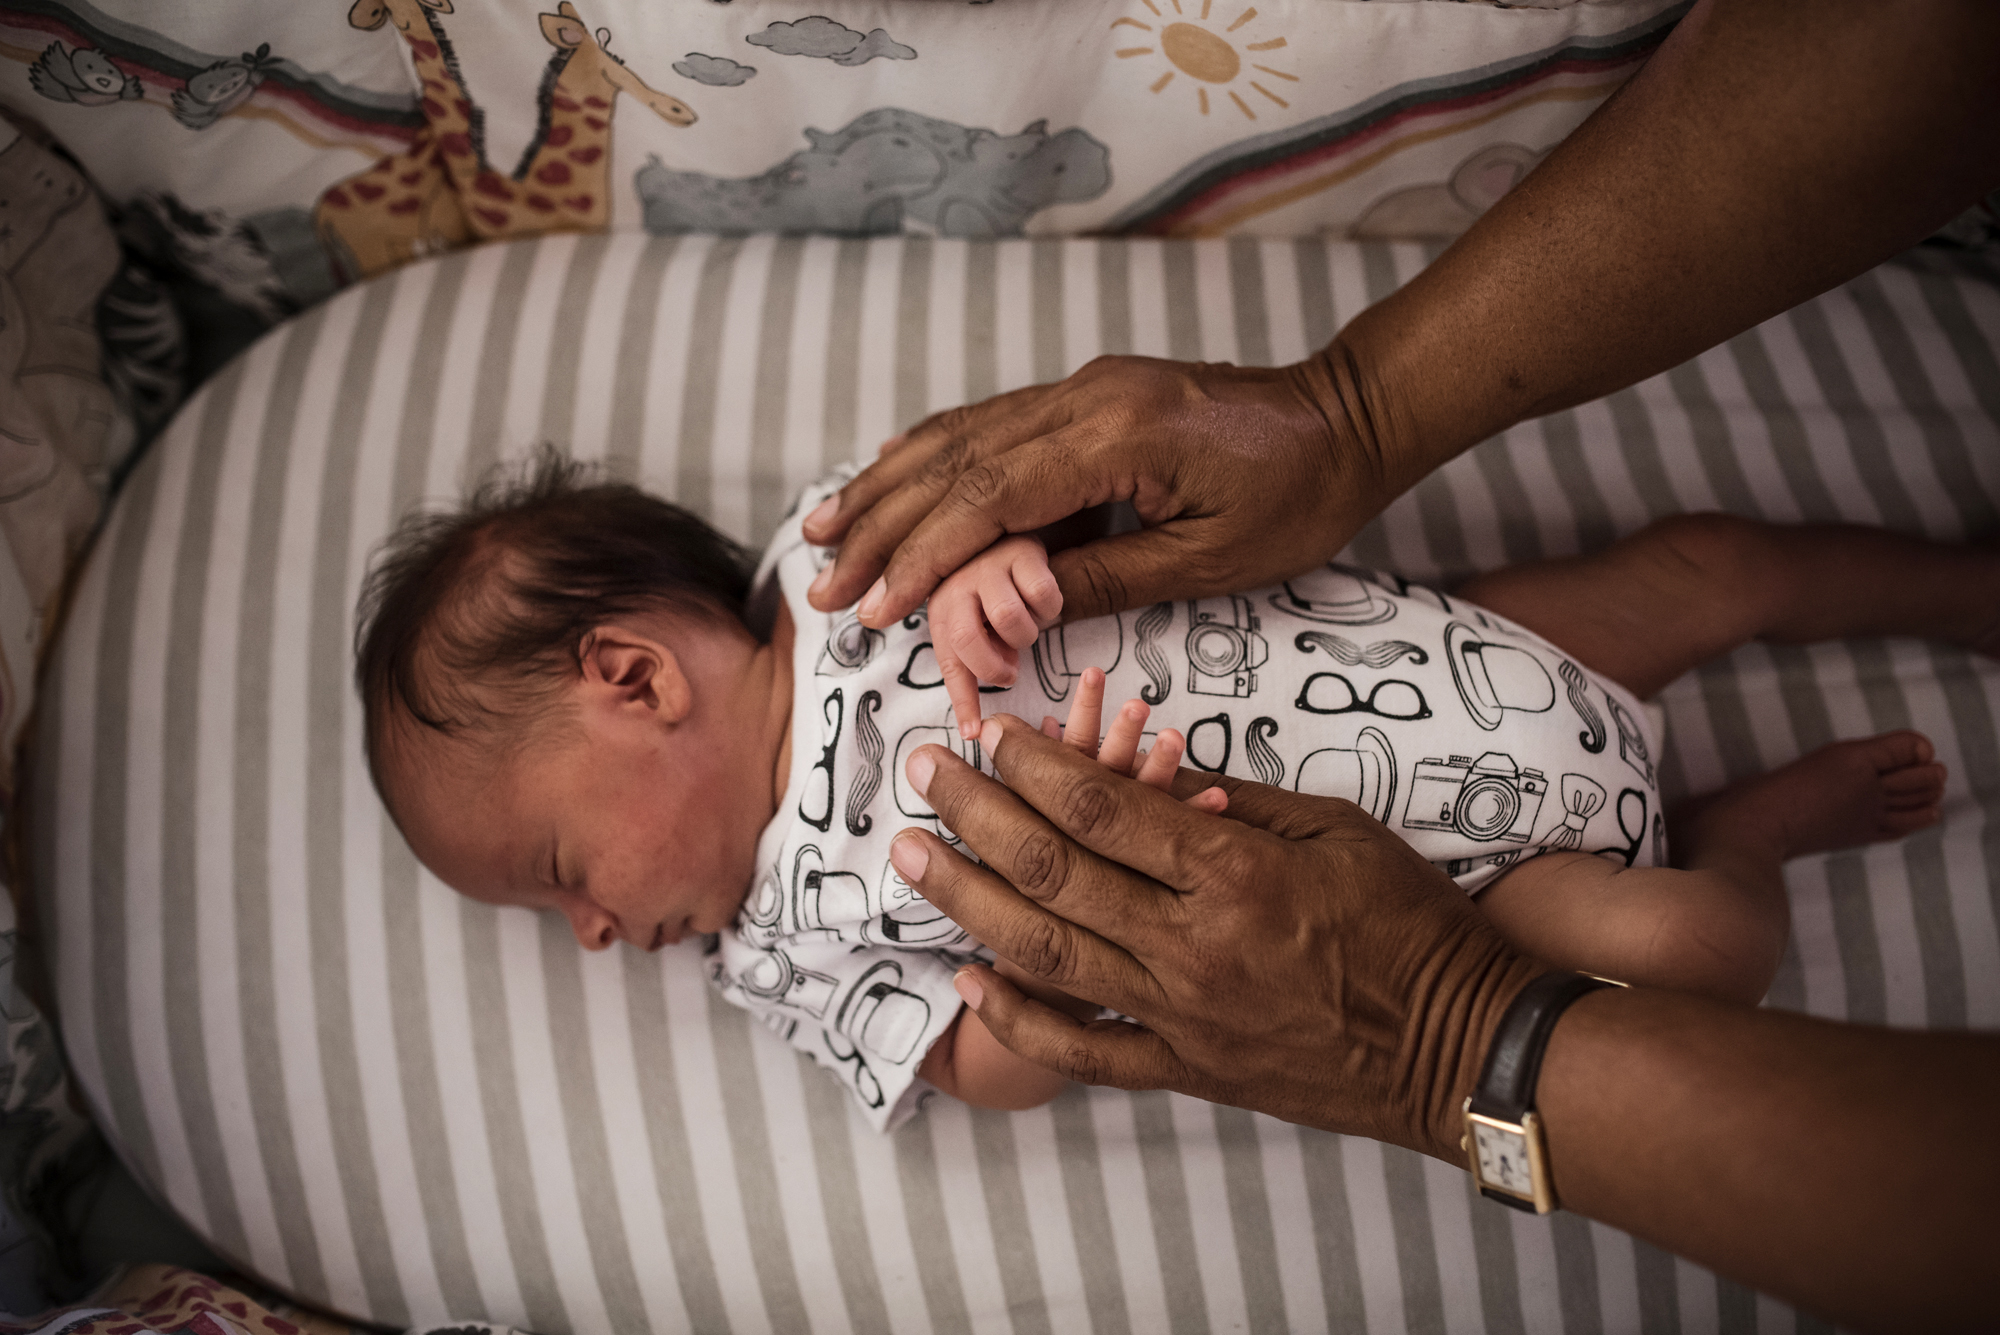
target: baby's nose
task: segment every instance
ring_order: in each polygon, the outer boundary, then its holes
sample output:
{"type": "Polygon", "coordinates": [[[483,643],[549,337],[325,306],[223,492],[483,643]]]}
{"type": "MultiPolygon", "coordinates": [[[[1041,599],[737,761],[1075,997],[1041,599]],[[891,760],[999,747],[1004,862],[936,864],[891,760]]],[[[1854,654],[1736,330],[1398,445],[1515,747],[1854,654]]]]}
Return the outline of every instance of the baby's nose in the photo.
{"type": "Polygon", "coordinates": [[[581,911],[572,911],[569,916],[573,932],[580,945],[587,950],[600,951],[609,948],[618,938],[616,923],[600,910],[585,909],[581,911]]]}

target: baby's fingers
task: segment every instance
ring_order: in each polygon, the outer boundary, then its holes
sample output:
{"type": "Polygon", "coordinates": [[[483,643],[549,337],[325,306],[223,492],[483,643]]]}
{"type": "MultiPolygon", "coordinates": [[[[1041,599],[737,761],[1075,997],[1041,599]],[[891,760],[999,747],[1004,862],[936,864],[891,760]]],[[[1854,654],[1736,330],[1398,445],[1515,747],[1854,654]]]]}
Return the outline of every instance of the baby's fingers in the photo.
{"type": "Polygon", "coordinates": [[[1147,784],[1166,791],[1171,789],[1175,774],[1185,753],[1185,739],[1178,730],[1169,728],[1158,733],[1152,748],[1143,758],[1134,777],[1147,784]]]}
{"type": "Polygon", "coordinates": [[[1099,752],[1102,701],[1106,676],[1101,669],[1092,667],[1084,670],[1078,680],[1077,694],[1071,708],[1063,739],[1066,743],[1079,749],[1086,755],[1095,758],[1099,752]]]}
{"type": "Polygon", "coordinates": [[[1016,649],[1026,648],[1035,642],[1043,628],[1004,571],[997,573],[985,583],[980,592],[980,601],[983,618],[995,637],[1016,649]]]}
{"type": "Polygon", "coordinates": [[[1099,755],[1099,761],[1120,773],[1129,775],[1133,773],[1139,745],[1150,710],[1141,700],[1128,700],[1119,710],[1112,720],[1099,755]]]}
{"type": "Polygon", "coordinates": [[[963,740],[978,736],[981,726],[981,716],[977,678],[955,657],[942,646],[934,646],[937,651],[937,660],[959,735],[963,740]]]}
{"type": "MultiPolygon", "coordinates": [[[[1163,791],[1171,791],[1178,767],[1185,754],[1185,739],[1177,729],[1167,729],[1159,733],[1152,749],[1140,757],[1136,778],[1163,791]]],[[[1221,814],[1228,806],[1227,792],[1219,787],[1210,787],[1185,798],[1185,804],[1212,814],[1221,814]]]]}
{"type": "Polygon", "coordinates": [[[1041,626],[1047,627],[1058,623],[1063,605],[1063,598],[1060,586],[1050,570],[1046,549],[1038,541],[1024,546],[1010,563],[1009,572],[1011,584],[1041,626]]]}

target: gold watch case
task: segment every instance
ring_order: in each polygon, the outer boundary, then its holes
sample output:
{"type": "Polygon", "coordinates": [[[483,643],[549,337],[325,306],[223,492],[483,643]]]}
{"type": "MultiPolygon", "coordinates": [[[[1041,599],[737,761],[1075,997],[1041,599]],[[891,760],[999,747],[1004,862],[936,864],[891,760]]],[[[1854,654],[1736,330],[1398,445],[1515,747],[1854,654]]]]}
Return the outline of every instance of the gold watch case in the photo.
{"type": "Polygon", "coordinates": [[[1463,1109],[1465,1131],[1460,1142],[1475,1182],[1482,1188],[1532,1205],[1537,1214],[1548,1214],[1558,1208],[1549,1175],[1543,1131],[1538,1114],[1530,1109],[1519,1124],[1472,1112],[1468,1096],[1463,1109]]]}

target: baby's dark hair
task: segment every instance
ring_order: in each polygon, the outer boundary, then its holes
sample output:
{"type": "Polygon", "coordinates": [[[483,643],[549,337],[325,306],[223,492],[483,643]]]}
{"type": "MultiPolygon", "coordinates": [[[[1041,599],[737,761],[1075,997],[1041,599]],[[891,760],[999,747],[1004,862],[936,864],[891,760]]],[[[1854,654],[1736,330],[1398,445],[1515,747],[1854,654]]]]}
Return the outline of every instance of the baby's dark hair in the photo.
{"type": "Polygon", "coordinates": [[[396,712],[441,735],[501,734],[545,711],[563,684],[582,672],[581,645],[590,629],[623,616],[664,611],[702,619],[742,621],[754,565],[753,555],[691,512],[627,484],[604,480],[598,472],[546,445],[520,467],[491,473],[457,511],[412,513],[376,554],[360,595],[355,642],[357,685],[364,703],[368,760],[378,786],[384,725],[396,712]]]}

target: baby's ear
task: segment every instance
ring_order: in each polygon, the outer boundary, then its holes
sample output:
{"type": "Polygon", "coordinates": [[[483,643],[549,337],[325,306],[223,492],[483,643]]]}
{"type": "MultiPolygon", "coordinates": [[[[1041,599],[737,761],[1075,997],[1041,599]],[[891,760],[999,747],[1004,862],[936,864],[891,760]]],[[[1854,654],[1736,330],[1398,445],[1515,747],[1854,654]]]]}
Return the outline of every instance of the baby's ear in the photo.
{"type": "Polygon", "coordinates": [[[612,709],[639,708],[652,715],[657,722],[676,723],[685,718],[692,706],[691,685],[672,651],[655,639],[621,626],[605,626],[588,633],[578,651],[585,697],[595,697],[612,709]]]}

